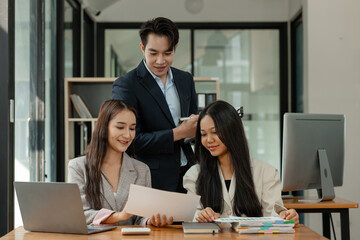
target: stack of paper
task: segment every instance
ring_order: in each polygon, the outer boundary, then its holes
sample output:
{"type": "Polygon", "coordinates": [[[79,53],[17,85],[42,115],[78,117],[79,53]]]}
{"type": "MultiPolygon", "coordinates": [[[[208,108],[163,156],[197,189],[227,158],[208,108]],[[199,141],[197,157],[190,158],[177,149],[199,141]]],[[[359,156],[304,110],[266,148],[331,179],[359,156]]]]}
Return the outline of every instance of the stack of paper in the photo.
{"type": "Polygon", "coordinates": [[[245,233],[293,233],[295,232],[293,228],[295,224],[295,220],[285,220],[279,217],[230,217],[228,218],[221,218],[214,220],[217,222],[228,222],[232,223],[232,226],[235,231],[242,234],[245,233]]]}

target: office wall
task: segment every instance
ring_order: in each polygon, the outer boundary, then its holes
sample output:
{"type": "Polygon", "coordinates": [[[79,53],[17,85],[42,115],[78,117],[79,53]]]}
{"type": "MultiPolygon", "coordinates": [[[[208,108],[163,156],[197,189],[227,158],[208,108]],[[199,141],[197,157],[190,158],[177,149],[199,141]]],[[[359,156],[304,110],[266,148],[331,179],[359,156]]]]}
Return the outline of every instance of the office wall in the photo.
{"type": "Polygon", "coordinates": [[[204,0],[200,1],[194,0],[153,0],[149,1],[139,0],[121,0],[106,8],[102,12],[96,19],[97,21],[104,22],[141,22],[159,16],[168,17],[174,21],[179,22],[219,22],[223,21],[232,22],[245,22],[272,21],[287,21],[288,17],[288,0],[204,0]],[[203,2],[202,10],[198,13],[194,14],[186,10],[185,6],[185,2],[203,2]]]}
{"type": "MultiPolygon", "coordinates": [[[[344,185],[335,189],[336,195],[355,202],[360,202],[360,193],[358,184],[360,181],[360,163],[359,159],[360,151],[360,37],[360,1],[356,0],[306,0],[302,2],[304,13],[304,45],[305,52],[304,75],[305,87],[304,89],[306,96],[305,108],[307,112],[316,113],[340,113],[346,115],[346,139],[345,156],[344,185]]],[[[359,209],[351,209],[350,214],[351,239],[360,239],[360,215],[359,209]]],[[[322,232],[320,214],[308,214],[308,226],[320,233],[322,232]]],[[[340,238],[340,221],[339,214],[333,214],[335,222],[337,237],[340,238]]]]}

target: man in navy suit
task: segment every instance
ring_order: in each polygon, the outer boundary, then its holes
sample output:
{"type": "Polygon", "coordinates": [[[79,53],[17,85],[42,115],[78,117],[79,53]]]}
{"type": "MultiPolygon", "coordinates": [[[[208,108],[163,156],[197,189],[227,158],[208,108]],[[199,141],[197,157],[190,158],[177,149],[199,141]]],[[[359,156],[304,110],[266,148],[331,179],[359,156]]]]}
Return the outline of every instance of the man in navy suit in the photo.
{"type": "Polygon", "coordinates": [[[184,174],[190,166],[194,164],[192,148],[189,143],[184,143],[184,139],[194,137],[198,117],[195,88],[192,74],[171,67],[178,43],[179,35],[177,27],[170,19],[159,17],[143,23],[139,32],[141,40],[140,45],[144,58],[137,67],[115,81],[112,87],[112,99],[126,100],[136,108],[137,114],[136,136],[133,143],[135,148],[136,159],[142,161],[148,165],[151,171],[152,181],[152,187],[164,190],[182,192],[186,192],[182,185],[182,179],[184,174]],[[180,122],[178,118],[190,115],[190,119],[180,122]]]}

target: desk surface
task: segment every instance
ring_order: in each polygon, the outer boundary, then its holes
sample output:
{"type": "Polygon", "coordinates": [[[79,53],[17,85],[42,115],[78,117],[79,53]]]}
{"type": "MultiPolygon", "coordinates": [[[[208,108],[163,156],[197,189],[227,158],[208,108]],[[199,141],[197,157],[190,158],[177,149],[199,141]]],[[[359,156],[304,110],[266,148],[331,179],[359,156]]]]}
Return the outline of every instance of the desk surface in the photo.
{"type": "Polygon", "coordinates": [[[340,208],[358,208],[358,203],[353,202],[337,197],[334,199],[330,201],[325,201],[314,203],[316,202],[299,202],[300,199],[316,199],[316,197],[310,197],[298,196],[296,197],[289,198],[285,198],[283,199],[284,205],[285,207],[291,209],[319,209],[340,208]]]}
{"type": "MultiPolygon", "coordinates": [[[[151,235],[122,236],[121,231],[121,226],[111,231],[87,235],[62,234],[52,233],[29,232],[20,227],[17,228],[0,239],[3,240],[40,240],[44,239],[65,240],[72,239],[81,240],[92,239],[100,240],[123,239],[191,239],[189,240],[196,239],[220,239],[224,240],[229,239],[245,239],[249,240],[254,239],[264,239],[268,240],[275,239],[285,239],[289,240],[294,239],[303,239],[312,240],[327,239],[303,225],[301,225],[295,229],[295,234],[239,234],[228,228],[222,228],[222,232],[219,234],[183,234],[182,226],[179,225],[175,226],[171,226],[164,228],[159,228],[151,227],[152,231],[151,235]]],[[[128,225],[123,227],[129,227],[128,225]]]]}

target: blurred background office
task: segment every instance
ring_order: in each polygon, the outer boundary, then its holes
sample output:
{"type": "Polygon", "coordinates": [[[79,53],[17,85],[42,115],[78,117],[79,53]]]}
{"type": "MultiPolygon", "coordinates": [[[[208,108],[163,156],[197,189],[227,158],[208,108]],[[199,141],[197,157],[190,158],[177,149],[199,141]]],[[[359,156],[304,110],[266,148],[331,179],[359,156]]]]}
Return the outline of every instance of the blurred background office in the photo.
{"type": "MultiPolygon", "coordinates": [[[[282,117],[285,112],[346,114],[346,135],[344,185],[335,189],[337,196],[360,203],[360,193],[356,184],[360,179],[360,163],[357,159],[360,154],[360,2],[356,0],[222,0],[60,0],[0,0],[0,112],[0,223],[0,236],[22,224],[12,183],[14,181],[65,181],[64,131],[64,77],[117,77],[136,67],[142,58],[139,43],[138,30],[142,22],[158,16],[169,17],[179,26],[180,40],[173,66],[190,72],[197,77],[218,77],[220,82],[220,98],[229,102],[236,107],[244,106],[244,123],[252,156],[269,163],[281,171],[281,149],[282,117]]],[[[351,238],[360,238],[360,216],[356,208],[350,212],[351,238]]],[[[306,214],[304,224],[321,234],[321,214],[306,214]]],[[[340,233],[340,219],[338,214],[333,214],[336,232],[340,233]]],[[[313,191],[304,191],[311,195],[313,191]]]]}

